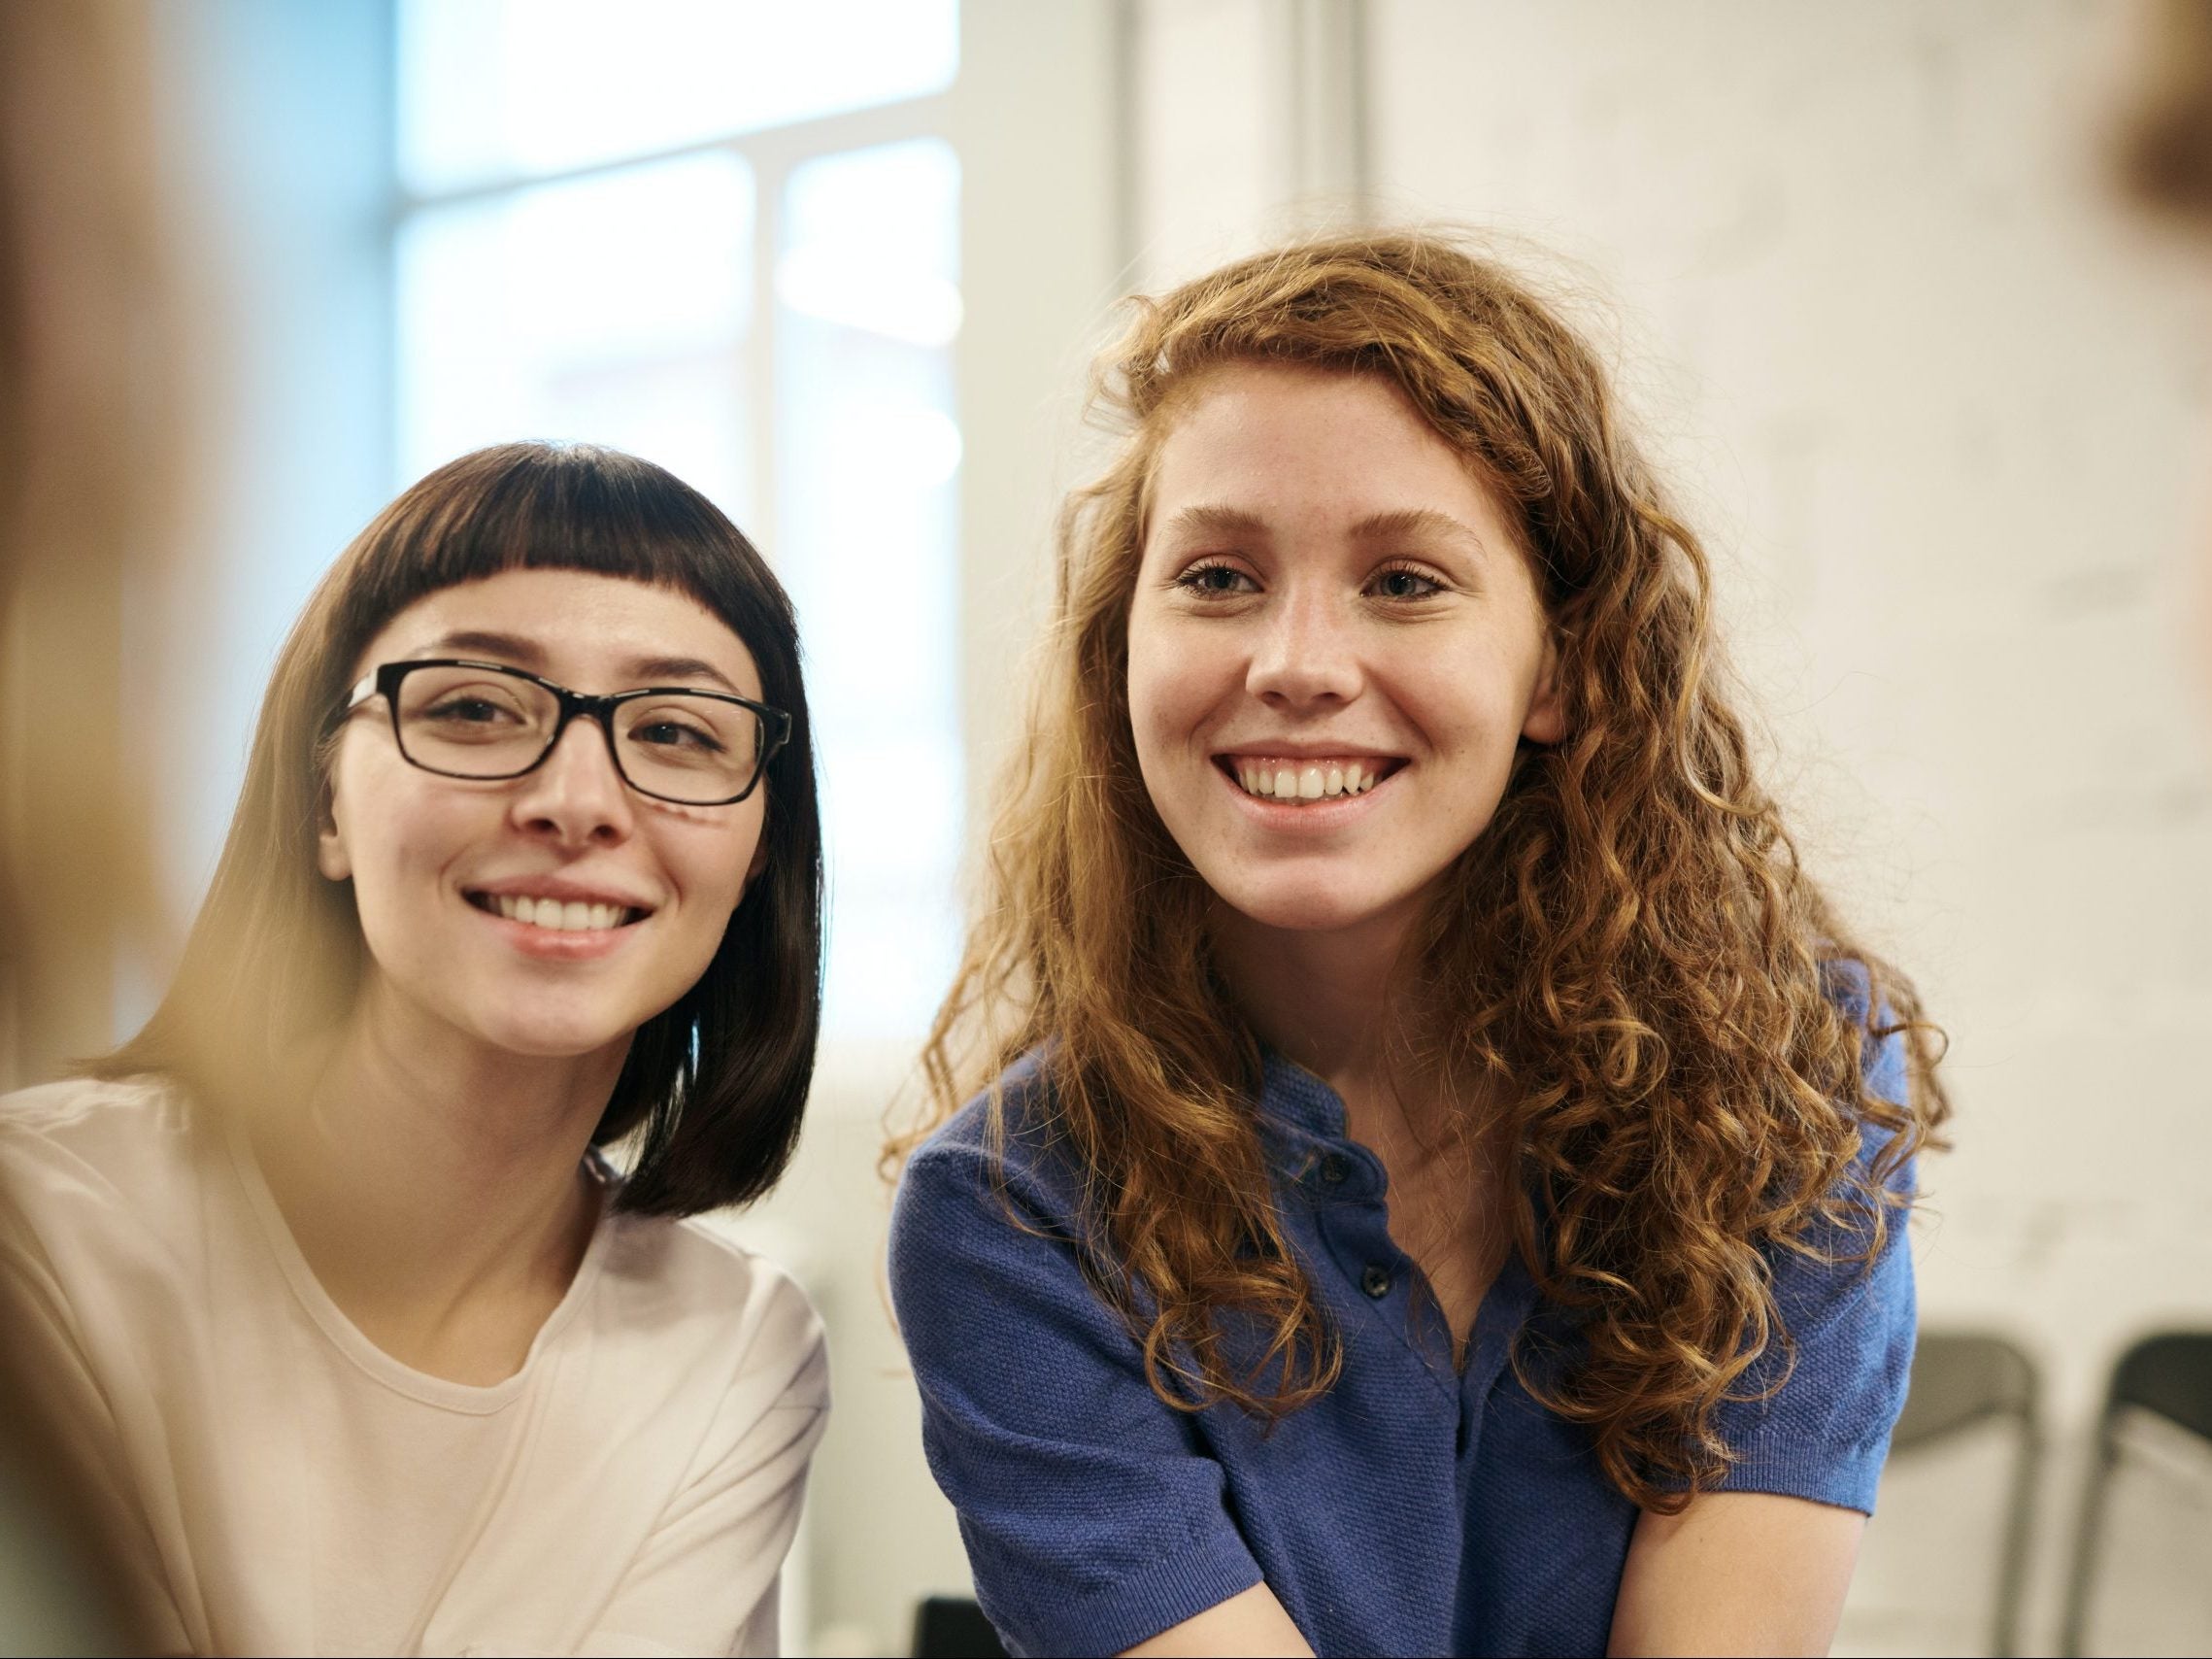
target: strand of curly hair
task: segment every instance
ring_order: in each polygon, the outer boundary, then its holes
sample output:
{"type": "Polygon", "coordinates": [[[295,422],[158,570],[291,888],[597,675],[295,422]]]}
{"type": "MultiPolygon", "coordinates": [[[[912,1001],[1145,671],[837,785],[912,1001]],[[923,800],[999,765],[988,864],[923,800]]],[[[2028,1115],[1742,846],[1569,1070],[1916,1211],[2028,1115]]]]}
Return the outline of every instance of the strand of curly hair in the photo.
{"type": "Polygon", "coordinates": [[[1412,1035],[1461,1099],[1492,1101],[1520,1178],[1503,1182],[1515,1244],[1544,1299],[1573,1319],[1579,1338],[1565,1359],[1517,1349],[1522,1380],[1553,1410],[1588,1428],[1606,1477],[1640,1507],[1671,1513],[1731,1466],[1715,1409],[1790,1354],[1765,1265],[1774,1250],[1871,1261],[1909,1197],[1897,1176],[1916,1152],[1937,1146],[1949,1107],[1933,1073],[1938,1040],[1908,981],[1854,943],[1799,860],[1715,677],[1708,562],[1694,535],[1669,512],[1621,425],[1605,377],[1584,342],[1502,265],[1435,235],[1324,239],[1259,255],[1146,302],[1100,373],[1098,400],[1129,421],[1131,439],[1105,477],[1072,496],[1060,523],[1056,602],[1036,697],[989,842],[983,906],[924,1053],[925,1121],[888,1148],[891,1161],[1024,1051],[1044,1050],[1043,1131],[1083,1172],[1099,1290],[1128,1320],[1158,1396],[1183,1410],[1227,1402],[1272,1418],[1314,1402],[1339,1374],[1340,1342],[1284,1233],[1253,1112],[1261,1052],[1211,965],[1204,886],[1158,821],[1139,778],[1126,701],[1126,627],[1154,459],[1181,403],[1221,364],[1260,360],[1386,377],[1514,512],[1557,635],[1569,735],[1556,747],[1524,746],[1496,814],[1442,883],[1405,965],[1412,1035]],[[1871,1092],[1863,1068],[1870,1041],[1899,1033],[1911,1082],[1898,1101],[1871,1092]],[[1258,1351],[1224,1339],[1230,1325],[1266,1334],[1258,1351]],[[1861,996],[1835,997],[1836,973],[1856,975],[1861,996]]]}

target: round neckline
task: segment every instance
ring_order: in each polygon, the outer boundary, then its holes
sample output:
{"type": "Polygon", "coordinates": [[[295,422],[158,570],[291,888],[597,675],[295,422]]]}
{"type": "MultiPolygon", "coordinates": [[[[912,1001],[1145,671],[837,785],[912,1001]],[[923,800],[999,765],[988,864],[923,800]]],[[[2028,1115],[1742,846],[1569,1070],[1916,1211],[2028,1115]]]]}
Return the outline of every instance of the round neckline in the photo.
{"type": "Polygon", "coordinates": [[[248,1141],[244,1125],[233,1116],[225,1122],[225,1134],[232,1170],[295,1300],[327,1339],[360,1371],[385,1387],[427,1405],[474,1415],[488,1415],[507,1407],[526,1390],[541,1361],[589,1295],[605,1260],[617,1220],[611,1205],[614,1177],[594,1151],[584,1166],[601,1188],[602,1207],[585,1253],[564,1295],[539,1328],[518,1371],[495,1384],[482,1385],[459,1382],[422,1371],[393,1357],[371,1340],[330,1297],[298,1245],[248,1141]]]}

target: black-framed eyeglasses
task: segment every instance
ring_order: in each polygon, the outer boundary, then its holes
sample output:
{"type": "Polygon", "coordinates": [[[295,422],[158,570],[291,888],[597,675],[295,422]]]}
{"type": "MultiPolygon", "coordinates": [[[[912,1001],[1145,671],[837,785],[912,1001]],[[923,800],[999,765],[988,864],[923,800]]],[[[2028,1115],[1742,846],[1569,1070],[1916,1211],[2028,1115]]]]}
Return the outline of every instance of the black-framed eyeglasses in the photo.
{"type": "Polygon", "coordinates": [[[628,787],[655,799],[691,806],[741,802],[755,790],[769,761],[790,739],[791,714],[734,694],[684,687],[651,687],[602,695],[587,695],[510,665],[464,660],[412,660],[383,663],[353,687],[338,716],[343,719],[379,694],[386,700],[399,752],[413,766],[444,776],[486,781],[519,778],[544,763],[573,719],[587,717],[599,724],[617,772],[628,787]]]}

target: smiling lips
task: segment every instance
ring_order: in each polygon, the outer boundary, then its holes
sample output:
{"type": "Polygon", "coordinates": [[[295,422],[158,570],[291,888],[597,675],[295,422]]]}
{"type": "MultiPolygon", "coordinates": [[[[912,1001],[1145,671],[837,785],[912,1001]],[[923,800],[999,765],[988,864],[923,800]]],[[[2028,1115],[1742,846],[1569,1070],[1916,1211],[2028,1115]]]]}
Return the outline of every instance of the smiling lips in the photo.
{"type": "Polygon", "coordinates": [[[1220,758],[1222,767],[1247,795],[1287,804],[1311,802],[1368,793],[1402,762],[1392,759],[1368,756],[1278,758],[1232,755],[1220,758]]]}

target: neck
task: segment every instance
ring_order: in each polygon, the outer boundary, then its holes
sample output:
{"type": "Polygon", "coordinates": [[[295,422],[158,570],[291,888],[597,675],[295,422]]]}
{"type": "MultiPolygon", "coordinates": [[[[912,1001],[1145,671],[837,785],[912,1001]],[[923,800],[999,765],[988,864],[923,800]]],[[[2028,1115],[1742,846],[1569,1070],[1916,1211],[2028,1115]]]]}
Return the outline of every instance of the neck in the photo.
{"type": "Polygon", "coordinates": [[[300,1247],[334,1301],[389,1352],[435,1350],[464,1312],[486,1304],[556,1304],[574,1272],[596,1219],[599,1198],[581,1167],[624,1058],[626,1042],[582,1057],[533,1058],[499,1051],[406,1007],[373,980],[334,1041],[318,1076],[297,1098],[256,1117],[252,1134],[262,1168],[300,1247]]]}
{"type": "Polygon", "coordinates": [[[1262,1041],[1328,1083],[1351,1105],[1407,1081],[1407,1052],[1391,1016],[1416,911],[1376,917],[1343,930],[1300,931],[1265,927],[1219,905],[1212,924],[1216,958],[1232,994],[1262,1041]]]}

